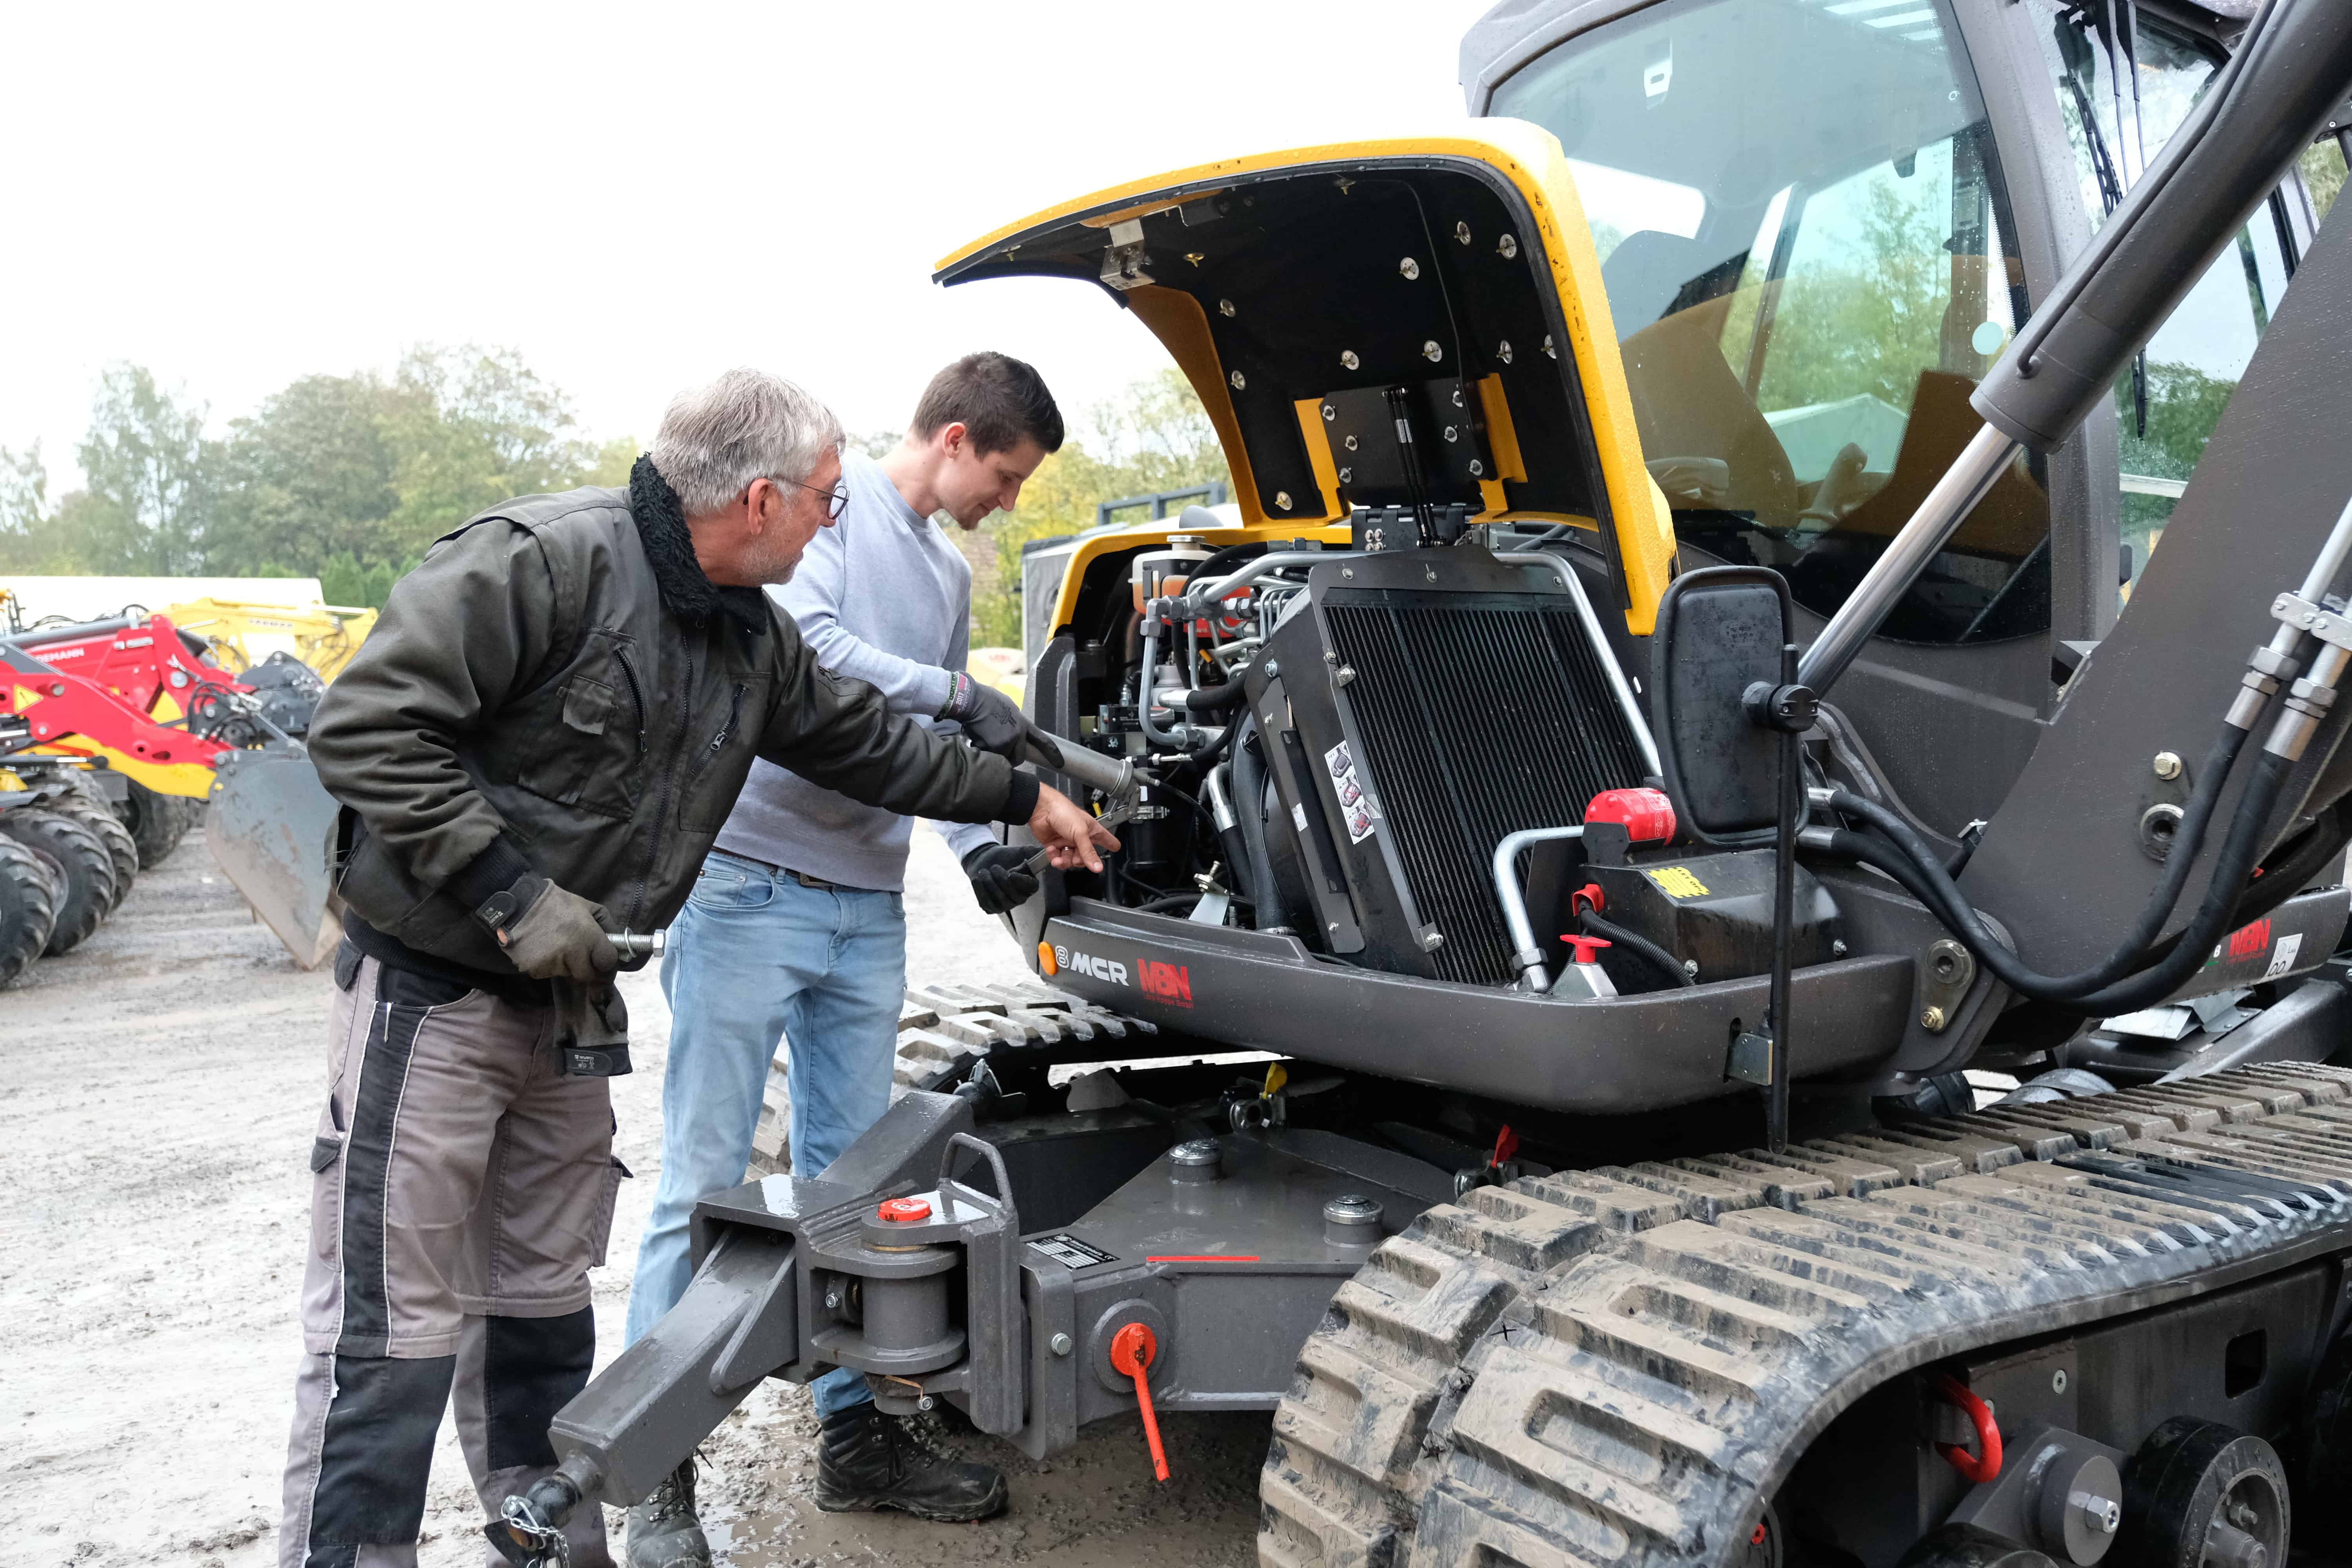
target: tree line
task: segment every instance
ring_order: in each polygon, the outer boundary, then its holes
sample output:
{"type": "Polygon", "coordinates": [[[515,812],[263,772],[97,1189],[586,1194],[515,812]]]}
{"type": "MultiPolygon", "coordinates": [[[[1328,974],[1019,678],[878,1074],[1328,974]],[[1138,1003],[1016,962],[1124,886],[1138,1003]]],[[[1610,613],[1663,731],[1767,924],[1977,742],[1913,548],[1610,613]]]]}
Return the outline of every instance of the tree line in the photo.
{"type": "MultiPolygon", "coordinates": [[[[89,430],[76,450],[82,487],[55,496],[40,449],[0,450],[0,573],[162,576],[318,576],[326,603],[381,607],[393,583],[456,522],[510,497],[595,484],[622,486],[641,446],[633,437],[597,442],[581,429],[565,395],[508,349],[468,346],[414,350],[391,372],[299,377],[214,437],[208,406],[135,364],[111,365],[100,379],[89,430]]],[[[1073,423],[1084,432],[1040,467],[1014,515],[997,514],[958,542],[974,565],[974,644],[1019,646],[1018,557],[1024,541],[1092,527],[1097,502],[1223,479],[1225,468],[1211,426],[1190,388],[1172,368],[1139,382],[1073,423]]],[[[900,439],[888,430],[852,437],[852,445],[878,458],[900,439]]]]}
{"type": "Polygon", "coordinates": [[[83,487],[53,498],[41,452],[0,450],[0,572],[61,574],[319,576],[328,603],[380,605],[391,584],[437,536],[466,517],[512,495],[624,481],[638,447],[629,437],[598,444],[583,436],[563,394],[530,369],[514,351],[469,346],[413,350],[390,374],[308,375],[292,382],[214,437],[207,407],[132,363],[106,369],[93,400],[91,424],[77,452],[83,487]]]}

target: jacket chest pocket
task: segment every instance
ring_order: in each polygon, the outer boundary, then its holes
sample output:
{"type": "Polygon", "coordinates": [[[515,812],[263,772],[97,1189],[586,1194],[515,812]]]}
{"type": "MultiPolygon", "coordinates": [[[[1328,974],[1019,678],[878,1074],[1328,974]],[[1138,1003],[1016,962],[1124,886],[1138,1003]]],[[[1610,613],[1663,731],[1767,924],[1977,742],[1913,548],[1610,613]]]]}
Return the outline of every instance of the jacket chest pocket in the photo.
{"type": "Polygon", "coordinates": [[[686,762],[679,821],[690,832],[718,832],[732,809],[752,762],[766,720],[766,677],[759,675],[730,675],[723,683],[724,697],[705,705],[709,716],[696,733],[696,751],[686,762]]]}
{"type": "Polygon", "coordinates": [[[588,637],[579,658],[530,702],[536,712],[520,716],[509,731],[517,759],[514,780],[525,789],[564,805],[624,818],[633,813],[641,790],[648,711],[639,658],[625,639],[601,631],[588,637]]]}

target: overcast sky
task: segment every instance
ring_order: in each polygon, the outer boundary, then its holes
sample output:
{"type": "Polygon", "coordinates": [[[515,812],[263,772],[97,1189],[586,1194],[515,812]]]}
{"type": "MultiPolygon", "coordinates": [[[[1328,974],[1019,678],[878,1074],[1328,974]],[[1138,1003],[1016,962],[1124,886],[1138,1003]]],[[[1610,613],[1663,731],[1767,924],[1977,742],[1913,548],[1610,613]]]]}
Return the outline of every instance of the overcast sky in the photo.
{"type": "Polygon", "coordinates": [[[1455,46],[1490,0],[1195,3],[1144,6],[1096,4],[11,6],[0,127],[13,216],[0,262],[0,447],[41,442],[56,494],[69,484],[96,376],[111,361],[138,362],[210,405],[215,432],[297,375],[386,367],[418,342],[509,344],[570,395],[588,433],[648,437],[669,394],[736,363],[803,380],[859,431],[901,425],[928,374],[957,353],[989,346],[1034,361],[1073,413],[1166,362],[1155,343],[1097,290],[1069,282],[1004,280],[941,290],[928,280],[936,259],[1001,224],[1107,184],[1232,153],[1461,120],[1455,46]]]}

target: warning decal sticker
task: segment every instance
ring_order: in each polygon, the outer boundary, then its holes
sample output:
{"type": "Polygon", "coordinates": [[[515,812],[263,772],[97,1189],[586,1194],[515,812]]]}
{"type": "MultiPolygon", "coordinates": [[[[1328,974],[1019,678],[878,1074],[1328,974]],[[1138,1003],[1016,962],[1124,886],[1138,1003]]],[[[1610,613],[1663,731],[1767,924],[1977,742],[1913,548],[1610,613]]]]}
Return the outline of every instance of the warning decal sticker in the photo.
{"type": "Polygon", "coordinates": [[[2279,937],[2263,974],[2265,980],[2279,978],[2287,973],[2294,966],[2298,957],[2303,938],[2300,933],[2279,937]]]}
{"type": "Polygon", "coordinates": [[[1347,744],[1343,742],[1323,753],[1352,844],[1360,843],[1371,834],[1381,815],[1374,799],[1359,776],[1347,744]]]}
{"type": "Polygon", "coordinates": [[[1690,870],[1683,867],[1672,866],[1647,872],[1649,878],[1659,889],[1672,898],[1685,899],[1706,895],[1709,890],[1690,870]]]}
{"type": "Polygon", "coordinates": [[[1080,1241],[1067,1233],[1060,1233],[1045,1238],[1029,1241],[1028,1246],[1066,1267],[1075,1270],[1116,1261],[1115,1256],[1080,1241]]]}

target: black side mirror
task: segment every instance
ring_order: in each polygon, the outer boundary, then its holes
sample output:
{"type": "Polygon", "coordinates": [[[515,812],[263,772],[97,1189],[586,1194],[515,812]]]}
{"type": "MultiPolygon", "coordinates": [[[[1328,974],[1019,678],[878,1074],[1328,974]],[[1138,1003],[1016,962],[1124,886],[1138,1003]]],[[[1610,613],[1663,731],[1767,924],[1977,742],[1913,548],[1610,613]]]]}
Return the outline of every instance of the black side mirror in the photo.
{"type": "Polygon", "coordinates": [[[1783,650],[1789,640],[1791,605],[1786,582],[1778,573],[1760,567],[1730,566],[1693,571],[1674,580],[1660,601],[1652,640],[1652,684],[1664,781],[1679,822],[1695,839],[1720,846],[1751,847],[1771,842],[1780,813],[1779,731],[1760,722],[1749,706],[1784,684],[1783,650]]]}

